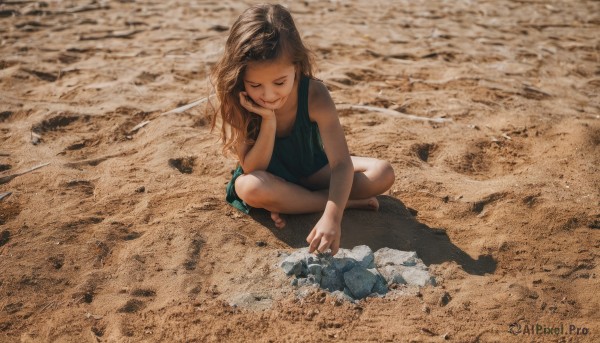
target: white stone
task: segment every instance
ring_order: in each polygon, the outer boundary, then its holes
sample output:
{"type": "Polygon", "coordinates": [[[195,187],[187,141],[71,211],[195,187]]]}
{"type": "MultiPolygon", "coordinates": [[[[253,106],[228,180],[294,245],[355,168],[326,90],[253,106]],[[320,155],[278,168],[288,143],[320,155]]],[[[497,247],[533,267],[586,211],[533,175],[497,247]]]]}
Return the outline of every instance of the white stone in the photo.
{"type": "Polygon", "coordinates": [[[387,248],[381,248],[374,253],[374,258],[376,266],[379,268],[389,265],[397,265],[412,266],[416,265],[419,260],[414,250],[410,252],[387,248]]]}

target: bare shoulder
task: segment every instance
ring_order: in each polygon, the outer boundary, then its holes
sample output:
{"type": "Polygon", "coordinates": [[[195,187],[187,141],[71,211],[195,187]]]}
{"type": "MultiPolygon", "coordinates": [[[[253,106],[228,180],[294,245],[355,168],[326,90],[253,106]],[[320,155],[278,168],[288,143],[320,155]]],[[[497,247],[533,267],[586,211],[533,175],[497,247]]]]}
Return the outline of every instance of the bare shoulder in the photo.
{"type": "Polygon", "coordinates": [[[309,112],[309,116],[311,120],[315,121],[319,121],[318,118],[324,116],[328,116],[332,115],[337,116],[335,105],[327,88],[323,82],[319,80],[310,79],[309,84],[308,104],[309,112]]]}

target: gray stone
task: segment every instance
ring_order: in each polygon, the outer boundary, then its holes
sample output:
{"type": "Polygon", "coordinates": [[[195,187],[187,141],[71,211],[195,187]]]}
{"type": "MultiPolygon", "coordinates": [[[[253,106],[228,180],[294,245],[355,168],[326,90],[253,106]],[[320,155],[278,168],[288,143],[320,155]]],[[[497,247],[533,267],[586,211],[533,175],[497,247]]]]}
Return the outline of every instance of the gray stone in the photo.
{"type": "Polygon", "coordinates": [[[415,252],[400,251],[395,249],[386,248],[382,248],[374,253],[374,258],[376,266],[379,268],[389,265],[396,265],[413,266],[417,264],[418,258],[415,252]]]}
{"type": "Polygon", "coordinates": [[[412,267],[423,270],[428,271],[428,267],[421,261],[423,260],[417,259],[416,264],[412,267]]]}
{"type": "Polygon", "coordinates": [[[283,258],[280,264],[281,267],[288,276],[292,275],[299,276],[306,276],[306,267],[305,262],[309,254],[307,247],[294,252],[283,258]]]}
{"type": "Polygon", "coordinates": [[[302,262],[298,261],[289,261],[285,260],[281,263],[281,267],[288,276],[293,275],[297,276],[301,275],[303,267],[302,262]]]}
{"type": "Polygon", "coordinates": [[[317,275],[321,275],[322,270],[322,266],[319,264],[309,264],[307,268],[308,270],[308,274],[317,275]]]}
{"type": "Polygon", "coordinates": [[[320,258],[316,256],[312,255],[306,258],[305,262],[307,265],[314,264],[321,264],[322,262],[320,258]]]}
{"type": "Polygon", "coordinates": [[[298,299],[302,299],[307,297],[315,292],[315,288],[313,287],[306,286],[304,287],[299,287],[296,292],[296,296],[298,299]]]}
{"type": "Polygon", "coordinates": [[[378,270],[387,283],[387,285],[396,284],[407,284],[403,277],[402,274],[407,267],[401,266],[388,265],[378,269],[378,270]]]}
{"type": "Polygon", "coordinates": [[[316,283],[320,284],[322,279],[322,266],[319,264],[309,264],[307,268],[308,277],[313,277],[316,283]]]}
{"type": "Polygon", "coordinates": [[[359,265],[358,265],[349,271],[343,274],[344,280],[346,285],[355,298],[361,299],[365,297],[371,293],[374,285],[375,285],[377,277],[373,273],[369,271],[365,268],[359,265]]]}
{"type": "Polygon", "coordinates": [[[350,270],[356,265],[357,265],[357,261],[354,259],[346,257],[341,257],[343,258],[334,258],[332,262],[333,266],[342,273],[344,273],[350,270]]]}
{"type": "Polygon", "coordinates": [[[343,301],[354,302],[354,298],[349,294],[348,294],[343,291],[338,290],[331,293],[332,297],[335,299],[343,301]]]}
{"type": "Polygon", "coordinates": [[[375,293],[382,295],[385,295],[388,291],[386,279],[379,272],[376,268],[372,268],[367,270],[376,276],[376,281],[372,289],[372,292],[375,293]]]}
{"type": "Polygon", "coordinates": [[[307,265],[314,264],[327,264],[327,261],[332,258],[331,257],[330,255],[322,255],[308,254],[307,253],[305,262],[307,265]]]}
{"type": "Polygon", "coordinates": [[[349,254],[351,250],[343,248],[341,248],[337,251],[339,252],[335,255],[333,256],[336,258],[343,258],[348,257],[349,254]]]}
{"type": "Polygon", "coordinates": [[[374,259],[374,255],[372,251],[368,246],[364,245],[360,245],[353,248],[348,255],[352,258],[357,261],[358,264],[365,268],[375,268],[374,259]]]}
{"type": "Polygon", "coordinates": [[[328,290],[332,292],[336,290],[340,290],[344,288],[343,275],[339,271],[332,266],[328,266],[322,269],[321,287],[328,290]]]}
{"type": "Polygon", "coordinates": [[[402,277],[406,282],[407,284],[412,285],[421,286],[421,287],[431,283],[431,277],[427,271],[419,269],[413,268],[406,268],[402,273],[402,277]]]}
{"type": "Polygon", "coordinates": [[[297,285],[299,287],[316,285],[317,286],[319,285],[317,281],[316,283],[315,277],[312,275],[307,276],[309,277],[303,278],[298,278],[297,285]]]}
{"type": "Polygon", "coordinates": [[[343,292],[343,294],[349,297],[350,298],[354,299],[354,295],[353,295],[348,287],[344,287],[343,292]]]}

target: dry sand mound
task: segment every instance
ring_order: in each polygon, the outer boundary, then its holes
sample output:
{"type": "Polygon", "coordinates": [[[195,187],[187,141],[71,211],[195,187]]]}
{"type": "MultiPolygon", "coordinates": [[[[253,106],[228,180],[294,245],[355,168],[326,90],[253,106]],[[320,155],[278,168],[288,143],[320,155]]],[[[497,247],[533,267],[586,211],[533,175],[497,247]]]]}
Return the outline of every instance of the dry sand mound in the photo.
{"type": "Polygon", "coordinates": [[[352,154],[382,158],[392,162],[398,179],[391,191],[380,197],[379,213],[349,210],[344,217],[342,247],[367,245],[375,251],[383,247],[418,253],[439,284],[395,298],[369,298],[357,304],[339,303],[325,293],[315,292],[299,299],[285,288],[290,284],[277,265],[276,251],[301,248],[319,214],[288,217],[288,226],[282,231],[275,229],[267,213],[257,211],[247,217],[224,203],[224,187],[236,162],[224,156],[202,105],[180,114],[159,115],[209,94],[207,74],[219,55],[229,26],[247,5],[241,2],[138,1],[5,1],[0,4],[0,179],[0,245],[0,342],[243,341],[442,341],[598,341],[600,304],[597,258],[600,250],[600,1],[368,1],[288,2],[301,33],[317,55],[319,77],[327,84],[337,104],[352,154]],[[516,321],[521,329],[535,324],[566,329],[559,335],[510,334],[508,327],[516,321]],[[415,120],[351,106],[369,106],[445,121],[415,120]],[[247,309],[229,305],[241,294],[253,294],[247,309]],[[51,164],[20,176],[8,177],[46,163],[51,164]],[[571,324],[581,330],[568,333],[571,324]]]}

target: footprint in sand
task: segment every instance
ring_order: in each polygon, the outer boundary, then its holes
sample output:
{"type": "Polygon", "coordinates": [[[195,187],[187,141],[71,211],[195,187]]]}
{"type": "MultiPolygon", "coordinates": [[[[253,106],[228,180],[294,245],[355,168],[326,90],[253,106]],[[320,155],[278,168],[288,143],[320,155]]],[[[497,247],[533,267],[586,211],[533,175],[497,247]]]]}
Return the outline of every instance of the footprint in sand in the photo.
{"type": "Polygon", "coordinates": [[[429,159],[433,154],[437,148],[436,144],[430,143],[419,143],[411,146],[410,151],[413,154],[417,156],[420,160],[424,162],[428,162],[429,159]]]}
{"type": "Polygon", "coordinates": [[[193,172],[194,164],[195,166],[196,157],[191,156],[189,157],[185,157],[173,159],[169,159],[168,163],[171,167],[176,169],[180,171],[181,173],[190,174],[193,172]]]}
{"type": "Polygon", "coordinates": [[[186,270],[190,271],[196,269],[200,255],[201,250],[205,243],[204,239],[198,238],[194,238],[190,244],[189,249],[188,258],[183,265],[186,270]]]}
{"type": "Polygon", "coordinates": [[[477,179],[484,180],[499,176],[505,175],[512,172],[519,166],[525,162],[525,156],[524,146],[512,140],[502,138],[502,140],[479,140],[466,149],[461,156],[451,157],[447,158],[445,162],[454,171],[477,179]]]}
{"type": "Polygon", "coordinates": [[[73,191],[81,193],[85,195],[90,196],[94,194],[95,186],[93,182],[86,180],[78,179],[74,179],[76,180],[71,180],[64,183],[63,186],[69,190],[73,190],[73,191]]]}

